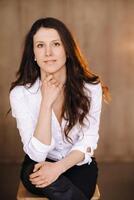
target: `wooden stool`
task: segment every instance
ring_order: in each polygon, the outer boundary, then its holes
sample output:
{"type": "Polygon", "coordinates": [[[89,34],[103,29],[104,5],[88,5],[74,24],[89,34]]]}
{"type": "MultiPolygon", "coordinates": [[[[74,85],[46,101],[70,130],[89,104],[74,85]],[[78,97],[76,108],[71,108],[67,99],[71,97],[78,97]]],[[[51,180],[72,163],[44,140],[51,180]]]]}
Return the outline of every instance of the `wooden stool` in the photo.
{"type": "MultiPolygon", "coordinates": [[[[44,197],[38,197],[38,196],[31,193],[27,191],[25,187],[23,185],[21,181],[20,181],[17,194],[17,200],[50,200],[48,198],[44,197]]],[[[94,194],[92,198],[90,199],[93,200],[99,200],[100,196],[100,193],[97,185],[96,184],[96,189],[94,194]]]]}

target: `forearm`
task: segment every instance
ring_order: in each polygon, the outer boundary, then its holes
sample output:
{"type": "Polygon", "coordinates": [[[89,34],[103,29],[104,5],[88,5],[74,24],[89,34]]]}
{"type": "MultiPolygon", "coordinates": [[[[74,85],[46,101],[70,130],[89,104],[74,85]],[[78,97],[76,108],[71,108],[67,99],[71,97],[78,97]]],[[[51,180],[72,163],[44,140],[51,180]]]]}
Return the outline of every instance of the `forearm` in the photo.
{"type": "Polygon", "coordinates": [[[36,127],[34,134],[34,138],[35,137],[41,142],[47,145],[51,144],[51,120],[52,110],[51,106],[46,105],[44,101],[41,102],[41,103],[39,115],[36,127]]]}
{"type": "Polygon", "coordinates": [[[62,170],[63,172],[69,169],[70,168],[83,160],[85,156],[84,153],[80,152],[82,151],[75,150],[73,151],[71,151],[69,155],[68,155],[63,159],[57,162],[57,166],[58,164],[59,166],[62,170]]]}

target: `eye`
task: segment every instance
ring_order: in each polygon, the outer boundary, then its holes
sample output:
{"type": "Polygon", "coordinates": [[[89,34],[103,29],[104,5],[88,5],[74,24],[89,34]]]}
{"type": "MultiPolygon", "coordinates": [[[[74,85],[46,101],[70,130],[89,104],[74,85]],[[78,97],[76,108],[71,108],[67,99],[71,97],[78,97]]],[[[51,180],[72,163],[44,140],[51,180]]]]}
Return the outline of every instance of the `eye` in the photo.
{"type": "Polygon", "coordinates": [[[42,48],[43,46],[43,44],[39,43],[41,44],[37,44],[38,49],[39,48],[42,48]]]}
{"type": "Polygon", "coordinates": [[[60,43],[58,42],[54,42],[53,45],[54,46],[58,47],[59,45],[60,47],[60,43]]]}

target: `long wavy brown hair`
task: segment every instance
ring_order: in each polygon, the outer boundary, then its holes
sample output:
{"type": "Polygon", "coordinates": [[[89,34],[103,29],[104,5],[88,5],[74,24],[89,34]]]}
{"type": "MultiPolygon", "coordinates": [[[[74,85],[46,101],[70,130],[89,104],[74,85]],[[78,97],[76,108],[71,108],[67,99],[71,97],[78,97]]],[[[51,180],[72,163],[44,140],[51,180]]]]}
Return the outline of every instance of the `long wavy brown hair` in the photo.
{"type": "MultiPolygon", "coordinates": [[[[66,60],[66,68],[67,78],[64,90],[64,102],[62,110],[62,116],[67,122],[64,131],[66,138],[69,139],[68,133],[78,121],[80,125],[84,125],[84,119],[89,111],[90,107],[90,100],[87,96],[84,91],[84,83],[97,84],[101,82],[99,76],[91,72],[87,63],[82,55],[78,46],[72,35],[64,23],[57,19],[48,17],[50,18],[42,18],[37,20],[32,26],[25,39],[24,48],[22,58],[19,69],[16,74],[17,79],[11,84],[10,91],[15,87],[21,85],[25,86],[30,83],[30,88],[34,84],[37,79],[41,77],[40,73],[40,69],[38,65],[34,60],[33,43],[33,37],[36,33],[41,27],[48,28],[52,28],[58,31],[60,38],[63,43],[66,54],[67,59],[66,60]]],[[[108,89],[102,85],[102,91],[107,102],[108,100],[108,89]]]]}

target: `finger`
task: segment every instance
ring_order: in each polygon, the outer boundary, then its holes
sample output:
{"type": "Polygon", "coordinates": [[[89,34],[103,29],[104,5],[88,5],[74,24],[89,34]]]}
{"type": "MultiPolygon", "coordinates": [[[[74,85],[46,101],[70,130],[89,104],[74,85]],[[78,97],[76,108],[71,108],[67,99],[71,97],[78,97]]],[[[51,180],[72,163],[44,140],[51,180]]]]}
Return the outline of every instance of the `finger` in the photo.
{"type": "Polygon", "coordinates": [[[39,180],[41,181],[31,181],[31,183],[37,186],[37,185],[41,185],[44,184],[44,180],[39,180]]]}
{"type": "Polygon", "coordinates": [[[33,172],[35,172],[41,168],[43,164],[43,163],[40,162],[40,163],[35,164],[34,167],[33,172]]]}
{"type": "Polygon", "coordinates": [[[44,80],[44,81],[48,81],[47,82],[51,80],[53,77],[53,75],[51,74],[47,76],[44,80]]]}
{"type": "Polygon", "coordinates": [[[31,173],[29,176],[30,179],[40,176],[40,174],[38,170],[37,172],[31,173]]]}
{"type": "Polygon", "coordinates": [[[56,87],[59,87],[59,82],[57,82],[53,85],[56,87]]]}
{"type": "Polygon", "coordinates": [[[46,186],[50,185],[50,183],[46,182],[42,184],[37,185],[39,184],[36,185],[36,187],[41,188],[48,187],[46,186]]]}
{"type": "Polygon", "coordinates": [[[51,80],[48,82],[47,83],[48,86],[53,86],[58,87],[59,83],[60,82],[55,81],[57,80],[51,81],[54,79],[51,80]]]}
{"type": "Polygon", "coordinates": [[[56,84],[57,83],[56,78],[55,80],[54,78],[50,80],[51,85],[52,84],[56,84]]]}
{"type": "Polygon", "coordinates": [[[42,180],[43,180],[41,176],[37,176],[39,177],[30,178],[28,179],[32,182],[36,182],[42,180]]]}
{"type": "Polygon", "coordinates": [[[30,179],[31,183],[35,185],[39,185],[44,183],[44,179],[40,178],[42,177],[37,177],[39,178],[30,179]]]}
{"type": "Polygon", "coordinates": [[[61,90],[62,89],[64,85],[61,83],[59,83],[58,88],[61,90]]]}
{"type": "Polygon", "coordinates": [[[51,75],[45,77],[42,82],[42,84],[43,84],[49,81],[53,78],[53,75],[49,74],[51,75]]]}

